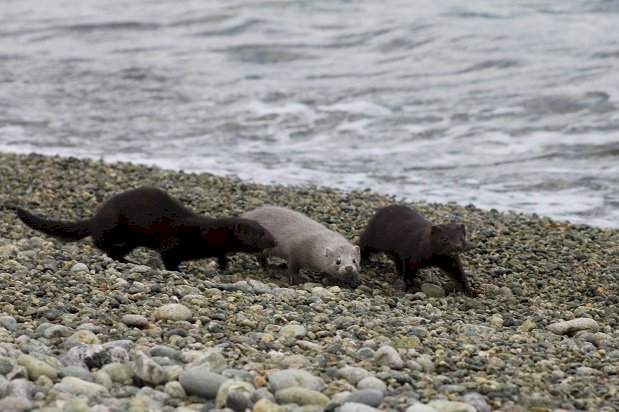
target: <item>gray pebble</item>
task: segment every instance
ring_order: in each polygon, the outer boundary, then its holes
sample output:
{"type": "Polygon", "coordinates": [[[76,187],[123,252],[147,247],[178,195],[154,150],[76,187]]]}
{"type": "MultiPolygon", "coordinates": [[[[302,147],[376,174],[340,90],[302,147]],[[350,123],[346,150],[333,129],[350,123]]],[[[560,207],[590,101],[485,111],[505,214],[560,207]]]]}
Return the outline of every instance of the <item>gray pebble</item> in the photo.
{"type": "Polygon", "coordinates": [[[94,379],[92,375],[88,369],[78,366],[68,366],[61,369],[60,372],[60,377],[74,376],[86,381],[93,381],[94,379]]]}
{"type": "Polygon", "coordinates": [[[358,390],[353,392],[346,398],[345,402],[360,403],[370,406],[374,407],[378,407],[382,402],[384,397],[383,392],[375,389],[364,389],[362,390],[358,390]]]}
{"type": "Polygon", "coordinates": [[[167,346],[160,345],[153,347],[150,351],[150,355],[154,357],[164,357],[175,360],[180,360],[180,352],[176,349],[167,346]]]}
{"type": "Polygon", "coordinates": [[[491,410],[490,406],[489,406],[484,397],[480,394],[476,392],[468,392],[462,396],[462,401],[474,407],[477,412],[490,412],[491,410]]]}
{"type": "Polygon", "coordinates": [[[136,376],[145,382],[156,385],[165,382],[165,373],[162,367],[151,359],[141,351],[135,353],[134,372],[136,376]]]}
{"type": "Polygon", "coordinates": [[[360,403],[358,403],[348,402],[343,404],[338,408],[335,410],[338,412],[374,412],[379,411],[379,410],[370,406],[360,403]]]}
{"type": "Polygon", "coordinates": [[[400,369],[404,367],[404,363],[397,350],[390,346],[386,345],[379,348],[375,355],[375,362],[380,365],[384,365],[389,367],[393,369],[400,369]]]}
{"type": "Polygon", "coordinates": [[[415,403],[407,408],[405,412],[437,412],[435,409],[427,405],[420,403],[415,403]]]}
{"type": "Polygon", "coordinates": [[[179,381],[185,391],[190,395],[194,395],[209,399],[214,399],[221,385],[225,382],[226,378],[218,374],[211,371],[210,369],[202,367],[195,367],[187,370],[180,374],[179,381]]]}
{"type": "Polygon", "coordinates": [[[4,327],[6,329],[10,331],[14,331],[17,327],[17,321],[11,316],[1,316],[0,319],[0,327],[4,327]]]}
{"type": "Polygon", "coordinates": [[[288,369],[274,372],[269,375],[269,382],[271,390],[275,392],[291,387],[300,387],[316,391],[321,391],[325,386],[324,381],[320,378],[316,377],[307,371],[299,369],[288,369]]]}
{"type": "Polygon", "coordinates": [[[133,314],[126,314],[121,318],[121,322],[128,326],[132,327],[143,328],[147,326],[148,326],[149,322],[147,318],[141,315],[133,314]]]}
{"type": "Polygon", "coordinates": [[[583,330],[588,330],[593,332],[597,332],[599,328],[598,323],[594,319],[588,318],[578,318],[567,321],[553,323],[547,326],[547,329],[556,334],[561,335],[573,335],[577,332],[583,330]]]}
{"type": "Polygon", "coordinates": [[[187,396],[185,391],[182,386],[178,381],[172,381],[165,384],[164,390],[170,397],[174,398],[183,399],[187,396]]]}
{"type": "Polygon", "coordinates": [[[357,358],[361,359],[362,360],[366,360],[374,358],[375,354],[375,352],[372,348],[366,347],[361,347],[356,353],[357,358]]]}
{"type": "Polygon", "coordinates": [[[52,339],[70,336],[73,332],[72,329],[63,325],[53,325],[48,327],[43,330],[43,336],[48,339],[52,339]]]}
{"type": "Polygon", "coordinates": [[[252,408],[252,403],[248,397],[244,394],[237,392],[231,392],[226,399],[226,404],[225,406],[236,412],[244,412],[247,410],[252,408]]]}
{"type": "Polygon", "coordinates": [[[363,368],[350,366],[346,366],[341,368],[337,371],[336,376],[342,378],[346,379],[351,384],[355,385],[363,379],[371,376],[370,372],[363,368]]]}
{"type": "Polygon", "coordinates": [[[18,378],[10,381],[6,390],[6,396],[13,396],[22,398],[32,400],[36,387],[33,383],[26,379],[18,378]]]}
{"type": "Polygon", "coordinates": [[[308,389],[301,387],[289,387],[289,388],[278,390],[275,394],[275,398],[278,403],[286,404],[309,405],[318,405],[324,407],[329,403],[329,399],[323,394],[317,391],[308,389]]]}
{"type": "Polygon", "coordinates": [[[88,272],[89,270],[88,266],[86,264],[82,263],[77,263],[73,265],[70,270],[75,273],[80,272],[88,272]]]}
{"type": "Polygon", "coordinates": [[[29,399],[12,396],[8,396],[0,400],[0,411],[7,412],[24,412],[29,411],[33,409],[33,404],[29,399]]]}
{"type": "Polygon", "coordinates": [[[361,390],[366,389],[374,389],[382,392],[383,393],[386,391],[387,387],[385,383],[381,380],[377,378],[372,376],[367,377],[362,379],[357,383],[357,388],[361,390]]]}

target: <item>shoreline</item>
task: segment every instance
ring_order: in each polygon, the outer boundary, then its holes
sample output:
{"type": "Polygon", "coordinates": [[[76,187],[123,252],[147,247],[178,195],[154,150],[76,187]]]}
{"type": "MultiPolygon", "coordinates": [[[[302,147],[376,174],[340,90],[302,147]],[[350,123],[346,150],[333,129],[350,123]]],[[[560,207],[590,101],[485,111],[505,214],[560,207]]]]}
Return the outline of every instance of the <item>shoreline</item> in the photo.
{"type": "MultiPolygon", "coordinates": [[[[468,237],[477,247],[463,255],[464,267],[479,295],[475,300],[455,293],[440,297],[449,287],[448,278],[433,269],[421,272],[427,294],[405,294],[390,262],[381,258],[361,271],[363,286],[355,291],[312,283],[288,286],[284,274],[263,271],[252,257],[236,254],[227,273],[219,273],[211,260],[194,261],[181,267],[182,273],[162,271],[152,253],[139,248],[129,258],[142,266],[111,261],[87,241],[62,243],[26,228],[10,211],[0,208],[0,410],[23,395],[30,406],[56,412],[71,407],[99,412],[128,410],[198,411],[218,401],[200,385],[213,382],[215,396],[224,379],[236,378],[226,383],[239,396],[221,394],[218,407],[251,400],[253,411],[279,410],[292,399],[310,411],[343,404],[341,411],[357,410],[347,395],[386,410],[407,410],[418,402],[431,405],[436,411],[457,410],[611,410],[619,407],[614,389],[619,385],[619,230],[566,223],[517,212],[498,212],[450,204],[410,202],[437,224],[453,220],[466,223],[468,237]],[[561,330],[549,325],[581,318],[582,331],[561,330]],[[162,306],[181,303],[185,307],[171,315],[162,306]],[[305,378],[294,376],[296,368],[306,372],[305,378]]],[[[245,182],[237,178],[181,172],[129,163],[109,163],[82,159],[0,153],[0,204],[12,200],[39,213],[64,219],[89,216],[99,203],[113,193],[142,185],[158,185],[198,212],[214,216],[235,215],[268,202],[300,210],[354,241],[376,207],[394,202],[395,196],[310,186],[272,186],[245,182]]]]}
{"type": "MultiPolygon", "coordinates": [[[[81,155],[69,154],[59,154],[55,151],[46,151],[38,152],[30,150],[11,150],[7,152],[3,152],[3,148],[0,146],[0,154],[23,156],[27,156],[31,155],[65,159],[73,158],[95,162],[102,162],[109,165],[118,164],[131,164],[141,166],[148,168],[154,168],[179,173],[212,175],[224,178],[235,179],[241,180],[245,183],[264,186],[280,186],[292,188],[297,187],[324,187],[313,183],[301,181],[297,182],[293,181],[289,183],[278,183],[256,180],[249,180],[243,177],[238,176],[233,173],[223,174],[219,174],[206,171],[177,169],[173,167],[171,163],[159,160],[152,163],[135,159],[126,160],[121,157],[105,156],[96,156],[85,154],[81,155]]],[[[344,193],[357,192],[367,193],[368,189],[371,193],[381,196],[397,199],[401,202],[412,203],[425,203],[438,204],[453,203],[462,207],[472,204],[476,207],[486,210],[496,210],[502,213],[511,213],[522,214],[532,216],[541,216],[565,223],[577,225],[585,225],[595,227],[602,229],[619,230],[619,226],[610,226],[594,225],[583,222],[575,222],[568,219],[553,216],[533,211],[515,208],[512,206],[500,206],[488,207],[476,205],[475,203],[470,203],[454,201],[443,202],[439,201],[422,201],[410,198],[405,196],[392,193],[376,191],[371,188],[349,188],[333,187],[329,186],[329,189],[344,193]]]]}

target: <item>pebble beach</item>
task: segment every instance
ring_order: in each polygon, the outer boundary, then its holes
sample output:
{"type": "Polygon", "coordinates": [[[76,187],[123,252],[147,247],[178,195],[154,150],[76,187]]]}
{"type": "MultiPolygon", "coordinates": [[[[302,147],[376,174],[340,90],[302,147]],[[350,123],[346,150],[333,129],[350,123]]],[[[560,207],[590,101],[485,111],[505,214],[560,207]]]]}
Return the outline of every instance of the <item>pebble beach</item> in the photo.
{"type": "MultiPolygon", "coordinates": [[[[391,261],[381,256],[362,268],[362,286],[354,290],[323,283],[319,274],[307,272],[307,283],[291,286],[277,264],[265,272],[251,255],[233,255],[228,271],[220,272],[212,259],[186,262],[179,272],[165,271],[155,253],[140,248],[127,257],[134,263],[118,263],[94,248],[89,240],[66,244],[31,230],[19,221],[11,210],[0,208],[0,411],[188,412],[217,410],[241,412],[318,411],[364,412],[378,410],[416,412],[556,411],[619,411],[619,231],[561,222],[538,216],[446,204],[410,203],[436,223],[464,222],[473,248],[461,256],[477,298],[456,293],[450,279],[435,269],[421,271],[417,293],[405,293],[391,261]]],[[[197,212],[216,217],[233,216],[267,203],[299,210],[355,242],[375,209],[399,200],[369,191],[341,192],[330,188],[256,185],[231,177],[186,173],[126,163],[109,164],[97,161],[34,155],[0,154],[0,204],[15,203],[42,215],[70,220],[91,216],[97,205],[114,193],[145,185],[161,187],[197,212]]]]}

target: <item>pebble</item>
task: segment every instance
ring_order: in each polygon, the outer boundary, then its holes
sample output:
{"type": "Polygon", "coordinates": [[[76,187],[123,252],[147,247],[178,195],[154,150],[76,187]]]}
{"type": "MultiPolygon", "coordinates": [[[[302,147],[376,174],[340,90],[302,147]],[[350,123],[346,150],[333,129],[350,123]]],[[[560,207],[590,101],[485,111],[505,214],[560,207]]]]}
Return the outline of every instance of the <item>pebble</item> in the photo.
{"type": "Polygon", "coordinates": [[[443,400],[433,400],[428,403],[428,407],[429,406],[433,408],[438,412],[476,412],[475,408],[472,406],[462,402],[449,401],[443,400]]]}
{"type": "Polygon", "coordinates": [[[517,328],[518,331],[523,332],[528,332],[536,328],[538,326],[537,325],[534,321],[530,319],[526,319],[525,321],[520,324],[517,328]]]}
{"type": "Polygon", "coordinates": [[[350,366],[346,366],[341,368],[337,370],[336,376],[346,379],[350,384],[356,385],[360,381],[371,376],[370,372],[363,368],[350,366]]]}
{"type": "Polygon", "coordinates": [[[32,402],[28,399],[12,396],[8,396],[0,400],[0,411],[7,412],[23,412],[30,411],[34,408],[32,402]]]}
{"type": "Polygon", "coordinates": [[[128,365],[124,363],[118,362],[113,362],[103,366],[102,371],[109,375],[113,383],[126,384],[130,384],[132,381],[134,376],[134,372],[132,368],[128,365]]]}
{"type": "Polygon", "coordinates": [[[148,326],[149,322],[147,318],[141,315],[133,314],[126,314],[121,318],[121,322],[130,327],[144,328],[148,326]]]}
{"type": "Polygon", "coordinates": [[[372,348],[366,347],[362,347],[355,353],[356,357],[362,360],[366,360],[373,359],[375,356],[375,352],[372,348]]]}
{"type": "Polygon", "coordinates": [[[0,319],[0,327],[4,327],[6,329],[10,331],[14,331],[16,329],[17,325],[17,321],[11,316],[1,316],[0,319]]]}
{"type": "Polygon", "coordinates": [[[71,346],[81,344],[85,344],[90,345],[95,344],[99,344],[100,342],[96,335],[92,331],[86,330],[78,330],[69,337],[68,338],[65,343],[66,346],[71,346]]]}
{"type": "Polygon", "coordinates": [[[292,341],[298,338],[303,338],[306,334],[306,329],[304,326],[296,324],[289,324],[282,327],[279,332],[279,338],[288,341],[292,341]]]}
{"type": "Polygon", "coordinates": [[[70,336],[73,332],[72,328],[62,325],[53,325],[44,329],[43,336],[48,339],[52,339],[70,336]]]}
{"type": "Polygon", "coordinates": [[[29,378],[33,381],[37,380],[41,376],[46,376],[52,379],[56,379],[58,375],[58,371],[56,369],[45,362],[42,361],[29,355],[21,355],[17,360],[18,364],[26,368],[29,378]]]}
{"type": "Polygon", "coordinates": [[[358,381],[357,385],[357,389],[363,390],[364,389],[372,389],[377,390],[383,393],[386,392],[387,388],[386,384],[381,380],[377,378],[372,376],[368,376],[358,381]]]}
{"type": "Polygon", "coordinates": [[[375,358],[375,362],[380,365],[384,365],[389,367],[393,369],[400,369],[404,367],[404,363],[397,350],[390,346],[386,345],[381,347],[376,351],[375,358]]]}
{"type": "Polygon", "coordinates": [[[154,357],[165,357],[174,360],[181,360],[181,352],[178,350],[168,346],[158,345],[153,347],[150,351],[150,355],[154,357]]]}
{"type": "Polygon", "coordinates": [[[277,392],[284,389],[292,387],[300,387],[316,391],[321,391],[325,386],[324,381],[320,378],[316,377],[307,371],[299,369],[286,369],[284,370],[274,372],[269,375],[269,384],[272,391],[277,392]]]}
{"type": "Polygon", "coordinates": [[[223,356],[220,351],[211,349],[204,352],[200,352],[197,357],[197,358],[192,361],[190,365],[191,367],[198,366],[209,369],[213,372],[218,373],[222,372],[223,370],[227,368],[227,364],[226,360],[223,356]]]}
{"type": "Polygon", "coordinates": [[[430,283],[423,283],[421,286],[421,292],[423,292],[427,297],[434,298],[442,298],[446,296],[445,290],[441,287],[441,286],[430,283]]]}
{"type": "Polygon", "coordinates": [[[246,382],[229,379],[224,382],[219,388],[215,400],[215,406],[218,408],[222,408],[226,406],[229,396],[234,393],[242,395],[248,399],[252,394],[255,388],[250,384],[246,382]]]}
{"type": "Polygon", "coordinates": [[[474,407],[477,412],[491,412],[491,409],[486,400],[482,395],[476,392],[467,392],[462,397],[462,401],[474,407]]]}
{"type": "Polygon", "coordinates": [[[245,394],[237,392],[231,392],[226,399],[226,407],[236,412],[244,412],[248,410],[251,410],[252,406],[252,402],[245,394]]]}
{"type": "Polygon", "coordinates": [[[346,398],[345,402],[359,403],[374,407],[378,407],[382,403],[384,396],[383,392],[375,389],[365,389],[359,390],[353,392],[346,398]]]}
{"type": "Polygon", "coordinates": [[[204,367],[195,367],[185,370],[179,377],[179,381],[185,391],[190,395],[194,395],[209,399],[215,399],[219,389],[226,380],[227,379],[223,376],[213,372],[209,369],[204,367]]]}
{"type": "Polygon", "coordinates": [[[75,377],[64,377],[61,381],[54,386],[54,390],[58,392],[66,392],[75,395],[95,396],[107,393],[107,389],[103,386],[99,384],[85,381],[79,378],[75,377]]]}
{"type": "Polygon", "coordinates": [[[338,412],[375,412],[380,410],[367,405],[360,403],[348,402],[343,404],[335,410],[338,412]]]}
{"type": "Polygon", "coordinates": [[[547,329],[556,334],[561,335],[574,335],[577,331],[588,330],[596,333],[599,329],[599,325],[594,319],[588,318],[577,318],[567,321],[553,323],[547,326],[547,329]]]}
{"type": "Polygon", "coordinates": [[[184,399],[187,395],[181,384],[177,381],[171,381],[167,383],[166,383],[164,387],[164,390],[169,396],[173,398],[184,399]]]}
{"type": "Polygon", "coordinates": [[[252,412],[285,412],[289,410],[267,399],[260,399],[255,403],[253,407],[252,412]]]}
{"type": "Polygon", "coordinates": [[[415,403],[407,408],[405,412],[437,412],[437,410],[432,407],[429,406],[421,403],[415,403]]]}
{"type": "Polygon", "coordinates": [[[28,380],[23,378],[18,378],[10,381],[6,390],[6,395],[19,397],[27,399],[32,399],[36,388],[34,384],[28,380]]]}
{"type": "Polygon", "coordinates": [[[65,377],[71,376],[80,378],[80,379],[88,381],[93,381],[94,379],[92,375],[89,370],[83,367],[77,366],[68,366],[60,369],[60,376],[65,377]]]}
{"type": "Polygon", "coordinates": [[[155,310],[154,315],[155,319],[159,320],[180,321],[190,320],[192,316],[191,310],[185,306],[181,304],[171,303],[172,304],[167,304],[160,307],[155,310]]]}
{"type": "Polygon", "coordinates": [[[140,351],[135,353],[134,370],[135,375],[143,381],[152,384],[157,385],[165,381],[165,373],[162,367],[142,352],[140,351]]]}
{"type": "Polygon", "coordinates": [[[112,388],[113,382],[109,374],[101,370],[97,370],[99,371],[94,372],[93,377],[94,375],[94,381],[108,389],[108,390],[112,388]]]}
{"type": "Polygon", "coordinates": [[[76,263],[71,267],[70,271],[75,273],[80,272],[88,272],[89,270],[88,266],[86,264],[82,263],[76,263]]]}
{"type": "Polygon", "coordinates": [[[275,398],[277,402],[285,404],[312,405],[326,406],[329,402],[329,398],[320,392],[300,387],[289,387],[289,388],[278,390],[275,394],[275,398]]]}

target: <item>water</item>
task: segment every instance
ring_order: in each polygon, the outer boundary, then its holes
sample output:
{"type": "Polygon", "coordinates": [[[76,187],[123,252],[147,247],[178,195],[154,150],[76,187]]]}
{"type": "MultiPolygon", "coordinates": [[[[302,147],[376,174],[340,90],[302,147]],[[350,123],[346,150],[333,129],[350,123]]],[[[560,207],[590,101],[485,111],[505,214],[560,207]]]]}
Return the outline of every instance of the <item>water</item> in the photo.
{"type": "Polygon", "coordinates": [[[481,207],[527,211],[599,226],[619,227],[619,3],[613,0],[446,1],[362,0],[289,1],[59,0],[3,0],[0,10],[0,151],[34,152],[141,162],[179,169],[234,175],[261,182],[312,183],[349,189],[365,187],[415,200],[471,202],[481,207]]]}

